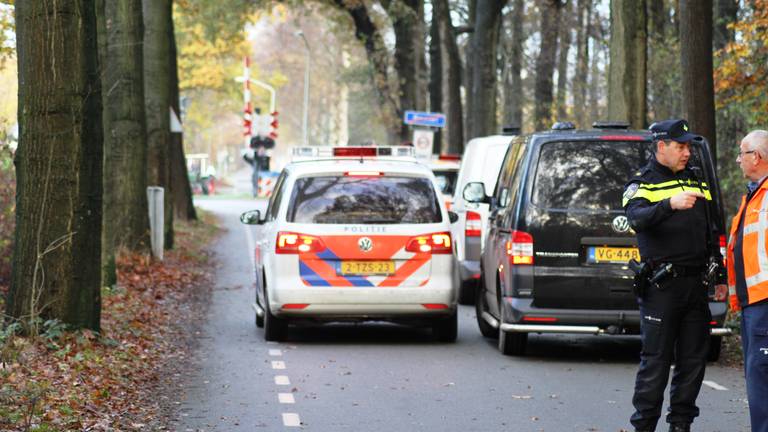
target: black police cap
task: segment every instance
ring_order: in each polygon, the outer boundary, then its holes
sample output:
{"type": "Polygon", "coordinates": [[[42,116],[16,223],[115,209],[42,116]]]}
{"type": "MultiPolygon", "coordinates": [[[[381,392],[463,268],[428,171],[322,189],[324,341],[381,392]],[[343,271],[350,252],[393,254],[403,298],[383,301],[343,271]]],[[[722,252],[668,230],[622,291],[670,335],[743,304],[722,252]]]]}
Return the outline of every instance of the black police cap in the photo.
{"type": "Polygon", "coordinates": [[[688,122],[682,119],[672,119],[654,123],[649,127],[649,131],[653,134],[653,140],[673,140],[677,142],[686,143],[698,137],[698,136],[690,132],[688,122]]]}

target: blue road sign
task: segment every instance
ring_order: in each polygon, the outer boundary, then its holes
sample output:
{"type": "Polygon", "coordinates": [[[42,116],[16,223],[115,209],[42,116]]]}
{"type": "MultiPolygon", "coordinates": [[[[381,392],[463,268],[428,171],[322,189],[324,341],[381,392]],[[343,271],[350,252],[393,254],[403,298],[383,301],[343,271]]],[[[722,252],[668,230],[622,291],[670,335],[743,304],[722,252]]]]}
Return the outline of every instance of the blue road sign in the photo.
{"type": "Polygon", "coordinates": [[[405,111],[404,123],[410,125],[432,127],[440,128],[445,127],[445,121],[446,123],[445,115],[441,113],[424,112],[412,111],[405,111]]]}

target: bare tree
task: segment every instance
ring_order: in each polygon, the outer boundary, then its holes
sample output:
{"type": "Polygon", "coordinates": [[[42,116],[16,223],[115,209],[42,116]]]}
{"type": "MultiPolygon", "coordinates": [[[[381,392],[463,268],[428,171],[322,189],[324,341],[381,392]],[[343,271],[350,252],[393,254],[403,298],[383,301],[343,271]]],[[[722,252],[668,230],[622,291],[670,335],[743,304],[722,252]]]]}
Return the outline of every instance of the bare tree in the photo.
{"type": "Polygon", "coordinates": [[[574,115],[579,127],[586,128],[588,123],[586,104],[587,98],[590,56],[590,37],[592,26],[592,22],[591,18],[592,14],[592,2],[588,0],[578,0],[577,11],[577,21],[578,19],[576,45],[577,49],[577,61],[576,70],[573,81],[574,115]]]}
{"type": "Polygon", "coordinates": [[[143,253],[149,252],[149,226],[146,193],[147,179],[146,172],[147,146],[143,80],[143,21],[141,0],[122,0],[110,1],[100,0],[96,2],[99,27],[100,52],[102,76],[103,97],[104,149],[104,189],[102,258],[103,262],[102,283],[108,287],[116,282],[115,263],[116,254],[121,250],[143,253]]]}
{"type": "Polygon", "coordinates": [[[557,48],[557,29],[560,19],[560,14],[563,4],[560,0],[547,0],[540,3],[540,37],[541,41],[539,54],[536,64],[536,69],[534,123],[536,130],[542,130],[547,128],[551,125],[552,117],[553,89],[553,74],[555,67],[557,48]]]}
{"type": "Polygon", "coordinates": [[[527,37],[523,31],[523,23],[525,19],[525,0],[514,0],[512,12],[508,16],[507,24],[511,27],[511,31],[507,56],[508,61],[504,70],[504,121],[506,125],[522,128],[523,122],[523,112],[524,96],[522,79],[521,75],[524,43],[527,37]]]}
{"type": "Polygon", "coordinates": [[[145,25],[144,42],[144,66],[145,102],[147,121],[148,151],[148,183],[152,186],[164,187],[165,248],[173,248],[173,193],[170,172],[170,153],[171,145],[170,118],[171,96],[170,92],[171,82],[170,63],[171,42],[168,36],[172,27],[172,0],[143,0],[143,12],[145,25]]]}
{"type": "Polygon", "coordinates": [[[443,110],[446,114],[446,127],[443,132],[445,139],[441,150],[445,153],[463,153],[464,141],[463,114],[461,95],[462,70],[460,54],[456,40],[456,32],[451,19],[448,0],[432,0],[433,14],[437,22],[441,52],[442,66],[444,79],[442,88],[445,103],[443,110]]]}
{"type": "Polygon", "coordinates": [[[712,0],[680,0],[680,40],[682,48],[681,53],[681,63],[684,109],[686,117],[689,121],[692,129],[706,138],[709,142],[713,160],[717,157],[714,99],[713,64],[712,46],[713,22],[713,13],[712,0]]]}
{"type": "Polygon", "coordinates": [[[472,40],[471,55],[467,60],[473,63],[472,71],[473,75],[471,92],[472,108],[468,113],[469,120],[468,127],[468,138],[492,134],[497,130],[496,107],[496,99],[497,51],[502,13],[506,0],[478,0],[475,21],[475,29],[472,40]]]}
{"type": "MultiPolygon", "coordinates": [[[[197,219],[196,211],[193,203],[191,187],[188,174],[184,150],[182,133],[172,133],[171,138],[171,147],[169,151],[170,177],[172,186],[174,215],[177,219],[188,221],[197,219]]],[[[170,65],[169,69],[170,75],[170,104],[176,115],[181,116],[177,48],[173,20],[171,20],[170,30],[168,38],[171,42],[169,59],[170,65]]]]}
{"type": "Polygon", "coordinates": [[[571,45],[572,39],[571,35],[574,21],[573,5],[573,1],[565,0],[564,11],[561,15],[558,46],[558,64],[557,69],[558,73],[557,92],[556,104],[557,110],[557,119],[567,119],[568,116],[566,98],[568,77],[568,57],[571,45]]]}
{"type": "Polygon", "coordinates": [[[633,128],[640,129],[646,126],[647,99],[646,92],[646,59],[647,53],[646,16],[645,1],[629,0],[611,0],[611,44],[608,95],[608,111],[615,120],[627,120],[633,128]]]}
{"type": "Polygon", "coordinates": [[[19,71],[19,144],[15,159],[17,179],[16,226],[12,276],[6,312],[11,317],[31,324],[30,331],[37,331],[37,319],[58,319],[73,326],[100,330],[100,318],[103,137],[101,87],[98,68],[97,27],[94,2],[75,0],[18,1],[15,6],[16,35],[19,71]]]}

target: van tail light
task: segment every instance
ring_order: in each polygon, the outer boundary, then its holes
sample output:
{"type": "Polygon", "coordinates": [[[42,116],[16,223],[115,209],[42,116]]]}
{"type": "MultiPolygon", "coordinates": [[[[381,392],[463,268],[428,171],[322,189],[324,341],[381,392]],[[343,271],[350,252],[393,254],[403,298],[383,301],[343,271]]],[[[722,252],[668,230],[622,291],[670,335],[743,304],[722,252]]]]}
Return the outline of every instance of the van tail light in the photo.
{"type": "Polygon", "coordinates": [[[727,255],[727,240],[725,235],[720,235],[719,238],[719,246],[721,255],[723,258],[724,262],[727,255]]]}
{"type": "Polygon", "coordinates": [[[482,224],[481,223],[481,217],[479,213],[471,211],[466,211],[465,236],[468,237],[480,237],[482,224]]]}
{"type": "Polygon", "coordinates": [[[506,242],[506,250],[509,262],[512,265],[531,265],[534,263],[533,256],[533,238],[529,233],[513,230],[511,233],[511,239],[506,242]]]}
{"type": "Polygon", "coordinates": [[[439,254],[452,254],[451,239],[450,232],[440,232],[413,237],[409,239],[406,245],[405,250],[409,252],[439,254]]]}
{"type": "Polygon", "coordinates": [[[276,254],[288,254],[311,253],[315,253],[323,251],[326,247],[320,238],[314,236],[289,232],[278,232],[275,250],[276,254]]]}

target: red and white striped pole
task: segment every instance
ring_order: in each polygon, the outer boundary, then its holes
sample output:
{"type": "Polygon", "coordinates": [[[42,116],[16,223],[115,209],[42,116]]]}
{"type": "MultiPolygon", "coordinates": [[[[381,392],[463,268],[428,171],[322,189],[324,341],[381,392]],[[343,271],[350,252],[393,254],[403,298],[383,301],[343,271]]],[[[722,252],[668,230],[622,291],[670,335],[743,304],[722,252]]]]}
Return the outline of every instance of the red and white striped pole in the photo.
{"type": "Polygon", "coordinates": [[[251,102],[250,79],[250,60],[247,55],[244,59],[244,75],[243,73],[244,81],[244,101],[245,105],[244,110],[244,129],[243,134],[245,138],[244,146],[246,149],[250,147],[254,120],[252,103],[251,102]]]}

